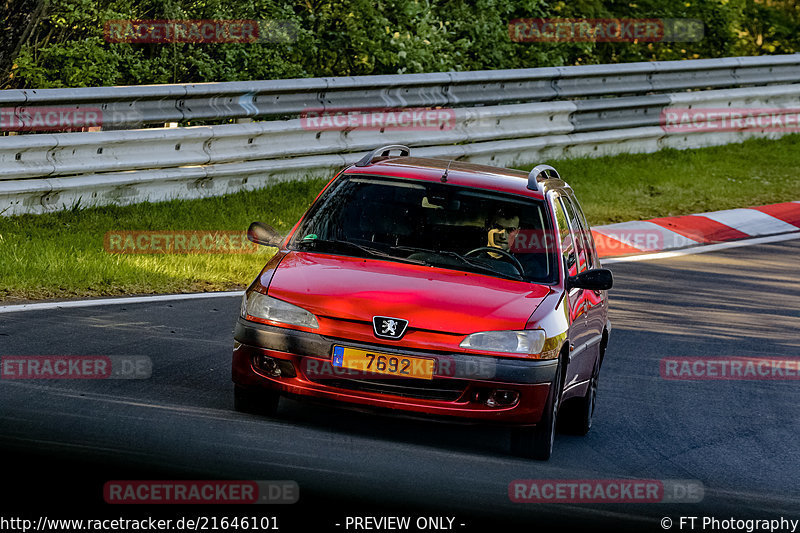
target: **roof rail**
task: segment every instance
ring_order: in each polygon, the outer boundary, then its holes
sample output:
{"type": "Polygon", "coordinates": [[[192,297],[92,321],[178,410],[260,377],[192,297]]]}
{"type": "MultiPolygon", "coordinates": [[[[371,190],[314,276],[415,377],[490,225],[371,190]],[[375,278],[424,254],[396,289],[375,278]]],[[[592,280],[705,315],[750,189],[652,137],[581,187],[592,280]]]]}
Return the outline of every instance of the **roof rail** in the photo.
{"type": "Polygon", "coordinates": [[[375,158],[383,156],[384,157],[389,156],[390,151],[395,150],[399,150],[401,156],[410,156],[410,148],[403,145],[388,145],[375,149],[361,159],[354,166],[361,167],[367,166],[372,163],[375,158]]]}
{"type": "Polygon", "coordinates": [[[549,165],[541,164],[533,168],[529,174],[527,188],[533,190],[539,190],[538,179],[540,175],[547,173],[546,177],[550,178],[554,177],[560,180],[560,176],[556,170],[556,169],[549,165]]]}

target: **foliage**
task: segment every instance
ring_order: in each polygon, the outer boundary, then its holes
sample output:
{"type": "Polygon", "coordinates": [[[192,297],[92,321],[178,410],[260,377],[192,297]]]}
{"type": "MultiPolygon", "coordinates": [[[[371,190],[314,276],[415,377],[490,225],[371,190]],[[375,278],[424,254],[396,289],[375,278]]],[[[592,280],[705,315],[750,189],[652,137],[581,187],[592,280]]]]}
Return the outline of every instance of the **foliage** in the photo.
{"type": "MultiPolygon", "coordinates": [[[[12,67],[1,65],[0,87],[34,88],[200,82],[515,68],[786,53],[800,51],[800,6],[796,0],[562,0],[472,0],[56,0],[35,11],[29,31],[0,54],[0,58],[14,56],[12,67]],[[509,20],[532,17],[615,18],[689,18],[703,21],[706,35],[696,42],[622,43],[512,43],[508,30],[509,20]],[[107,42],[104,36],[105,21],[122,20],[248,19],[282,21],[296,29],[289,41],[227,44],[193,43],[141,44],[107,42]]],[[[35,0],[6,0],[12,4],[31,3],[35,0]]]]}

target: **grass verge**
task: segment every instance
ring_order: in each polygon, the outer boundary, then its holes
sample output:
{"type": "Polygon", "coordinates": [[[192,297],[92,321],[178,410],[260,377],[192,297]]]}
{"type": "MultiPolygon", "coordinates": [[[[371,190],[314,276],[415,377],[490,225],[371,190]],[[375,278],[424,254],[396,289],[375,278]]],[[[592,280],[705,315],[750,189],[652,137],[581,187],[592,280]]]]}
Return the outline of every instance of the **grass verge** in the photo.
{"type": "MultiPolygon", "coordinates": [[[[254,220],[261,220],[286,233],[326,183],[327,177],[298,182],[280,183],[263,190],[200,200],[177,200],[163,203],[100,207],[41,215],[0,217],[0,298],[4,303],[51,298],[210,291],[243,288],[253,279],[271,252],[267,249],[252,254],[152,255],[108,254],[104,248],[104,235],[109,231],[136,230],[164,231],[243,230],[254,220]]],[[[575,190],[592,225],[766,204],[800,199],[800,135],[791,135],[775,141],[752,140],[739,144],[693,150],[666,150],[655,153],[550,161],[575,190]]]]}

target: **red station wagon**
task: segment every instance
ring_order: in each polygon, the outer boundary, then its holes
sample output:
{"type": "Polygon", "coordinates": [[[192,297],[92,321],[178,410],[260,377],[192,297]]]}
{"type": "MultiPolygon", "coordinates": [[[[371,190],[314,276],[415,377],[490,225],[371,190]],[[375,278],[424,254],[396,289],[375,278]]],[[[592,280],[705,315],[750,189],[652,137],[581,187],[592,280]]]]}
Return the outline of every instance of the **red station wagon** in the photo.
{"type": "Polygon", "coordinates": [[[274,414],[281,396],[333,401],[339,405],[510,426],[514,453],[543,460],[550,457],[557,427],[582,435],[591,428],[599,373],[609,336],[607,291],[613,285],[611,272],[600,267],[591,233],[575,194],[552,167],[541,164],[529,172],[443,160],[411,157],[406,146],[386,146],[375,150],[333,178],[286,238],[257,221],[247,231],[251,241],[279,249],[246,291],[236,328],[232,365],[235,408],[246,413],[274,414]]]}

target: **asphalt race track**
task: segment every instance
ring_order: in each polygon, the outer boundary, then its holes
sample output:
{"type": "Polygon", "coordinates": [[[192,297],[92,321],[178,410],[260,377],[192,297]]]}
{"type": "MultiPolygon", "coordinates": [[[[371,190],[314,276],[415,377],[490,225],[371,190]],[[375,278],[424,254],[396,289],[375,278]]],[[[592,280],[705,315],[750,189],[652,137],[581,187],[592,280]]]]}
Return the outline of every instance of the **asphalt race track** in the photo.
{"type": "Polygon", "coordinates": [[[2,504],[4,516],[83,518],[161,515],[278,515],[281,531],[296,531],[305,523],[317,526],[317,531],[343,531],[346,516],[411,515],[455,516],[454,531],[485,531],[506,524],[526,525],[526,531],[547,531],[568,523],[588,529],[662,531],[661,518],[670,517],[677,532],[679,516],[714,516],[718,518],[800,519],[800,380],[674,381],[660,378],[659,362],[663,357],[704,356],[797,357],[800,353],[800,241],[796,240],[665,259],[611,264],[616,282],[611,295],[612,335],[600,380],[595,425],[587,437],[557,436],[553,458],[545,463],[518,459],[508,454],[509,434],[501,430],[348,411],[283,399],[277,419],[238,414],[233,409],[230,363],[233,326],[241,301],[234,297],[0,314],[0,355],[146,355],[153,361],[152,378],[139,380],[0,380],[0,453],[3,475],[2,504]],[[110,505],[103,502],[103,483],[117,479],[212,479],[295,480],[300,486],[300,502],[294,505],[230,506],[168,506],[110,505]],[[705,487],[701,503],[575,504],[512,503],[508,483],[518,479],[614,479],[697,480],[705,487]]]}

